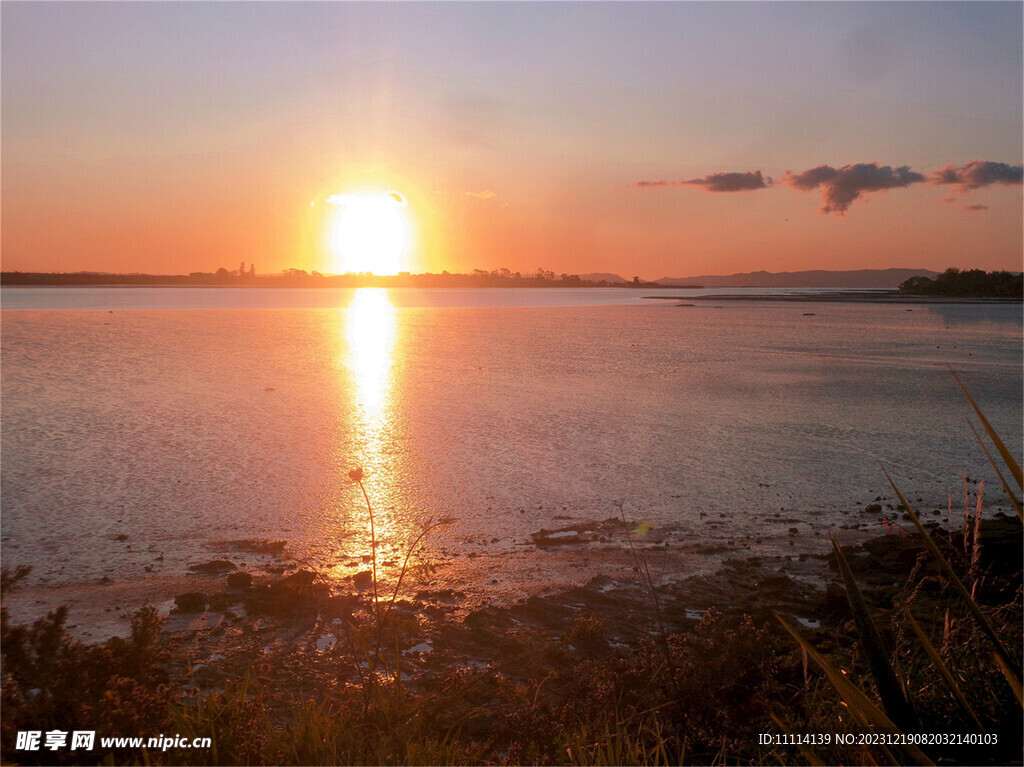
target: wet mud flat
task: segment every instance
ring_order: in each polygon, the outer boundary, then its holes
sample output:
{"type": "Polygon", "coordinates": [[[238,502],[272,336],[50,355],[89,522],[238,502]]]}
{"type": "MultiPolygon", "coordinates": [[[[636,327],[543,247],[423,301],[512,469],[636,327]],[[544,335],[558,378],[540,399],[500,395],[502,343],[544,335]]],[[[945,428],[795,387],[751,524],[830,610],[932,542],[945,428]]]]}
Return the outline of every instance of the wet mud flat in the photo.
{"type": "Polygon", "coordinates": [[[795,618],[801,625],[813,627],[826,591],[813,583],[827,567],[825,555],[794,559],[752,557],[729,560],[719,571],[648,588],[640,571],[651,565],[644,561],[615,578],[597,575],[582,585],[531,595],[515,603],[467,606],[467,594],[453,589],[421,589],[391,601],[389,591],[381,594],[379,623],[370,585],[332,594],[310,571],[300,570],[279,580],[265,580],[243,589],[229,588],[180,595],[165,629],[175,662],[174,677],[185,687],[201,694],[223,690],[224,680],[248,673],[277,691],[318,689],[325,693],[334,687],[363,680],[379,640],[384,665],[393,672],[397,659],[406,686],[429,686],[454,673],[497,672],[513,677],[534,673],[539,648],[555,644],[569,650],[597,639],[585,636],[588,628],[599,627],[599,640],[605,647],[624,651],[652,638],[693,629],[710,612],[770,620],[773,610],[795,618]]]}
{"type": "MultiPolygon", "coordinates": [[[[720,568],[699,575],[660,577],[684,556],[654,546],[621,551],[606,564],[613,575],[596,575],[578,586],[553,588],[512,602],[475,601],[459,589],[414,586],[395,595],[390,584],[381,583],[375,603],[372,581],[361,573],[329,588],[312,571],[300,568],[282,576],[262,575],[254,579],[212,574],[201,579],[202,589],[178,594],[165,629],[176,681],[193,696],[221,691],[226,680],[249,675],[280,693],[323,694],[346,684],[364,682],[380,647],[380,663],[392,673],[397,665],[408,689],[429,688],[458,673],[499,673],[512,678],[536,675],[538,663],[573,662],[576,653],[598,642],[604,651],[628,653],[645,642],[692,631],[710,616],[738,622],[748,616],[754,625],[775,625],[775,613],[819,639],[825,649],[842,645],[833,632],[850,622],[849,608],[833,555],[827,548],[817,554],[758,556],[738,554],[723,560],[720,568]]],[[[934,568],[918,539],[894,525],[889,532],[843,547],[871,606],[886,610],[912,577],[923,578],[922,597],[927,600],[934,568]]],[[[1021,572],[1021,526],[1016,520],[1000,515],[983,523],[983,563],[992,584],[1017,583],[1021,572]]],[[[560,552],[577,555],[591,543],[559,544],[560,552]]],[[[997,601],[1011,598],[1002,591],[983,595],[997,601]]],[[[556,531],[539,531],[539,546],[556,531]]],[[[937,535],[947,535],[933,522],[932,529],[937,535]]]]}
{"type": "MultiPolygon", "coordinates": [[[[776,511],[768,521],[780,532],[770,541],[732,531],[726,514],[715,516],[700,512],[699,528],[650,527],[644,523],[619,517],[585,519],[557,516],[513,547],[477,547],[465,554],[449,548],[426,557],[405,576],[395,604],[423,607],[425,617],[442,614],[461,620],[476,610],[518,610],[582,590],[579,610],[602,606],[614,624],[613,607],[625,613],[651,612],[651,590],[674,595],[690,618],[713,606],[721,610],[731,603],[743,607],[746,592],[756,593],[759,583],[778,583],[780,592],[796,593],[823,588],[831,576],[820,563],[829,551],[828,528],[837,533],[843,543],[857,544],[886,532],[880,539],[908,535],[913,526],[883,497],[857,504],[843,513],[843,522],[829,526],[820,510],[791,515],[776,511]],[[789,579],[799,586],[795,591],[779,579],[789,579]]],[[[258,630],[267,630],[273,600],[260,599],[271,586],[305,571],[319,604],[372,600],[372,556],[359,552],[325,570],[293,555],[286,540],[242,539],[214,541],[203,545],[209,554],[180,572],[123,580],[107,576],[85,583],[21,585],[4,599],[14,621],[27,624],[62,605],[69,607],[68,629],[78,638],[91,643],[127,633],[130,614],[146,603],[168,617],[168,634],[199,632],[243,622],[248,606],[264,614],[258,630]]],[[[399,563],[378,551],[379,599],[391,599],[399,563]]],[[[947,523],[945,510],[934,509],[931,518],[947,523]]]]}
{"type": "MultiPolygon", "coordinates": [[[[811,633],[848,621],[848,605],[826,536],[815,534],[809,543],[798,526],[789,530],[794,554],[754,554],[733,542],[681,542],[672,530],[646,530],[615,516],[539,529],[523,545],[530,559],[561,570],[576,584],[536,582],[518,593],[497,591],[489,584],[476,591],[436,576],[430,566],[408,576],[396,592],[395,579],[381,576],[375,590],[371,555],[355,557],[349,575],[333,579],[290,557],[286,541],[222,541],[210,545],[211,559],[191,565],[185,574],[130,583],[103,582],[81,586],[21,588],[4,597],[15,623],[64,603],[70,606],[69,630],[86,641],[100,641],[123,630],[128,615],[148,603],[167,616],[163,633],[174,683],[191,696],[222,692],[226,680],[251,676],[281,694],[328,694],[332,688],[366,680],[373,657],[392,670],[397,666],[409,689],[436,684],[453,673],[498,672],[512,676],[534,674],[540,648],[557,646],[570,653],[597,641],[608,652],[628,652],[644,642],[691,631],[711,615],[736,620],[748,615],[757,625],[773,624],[776,613],[811,633]],[[693,567],[714,558],[718,566],[693,567]]],[[[855,574],[873,604],[887,606],[913,573],[929,567],[920,544],[891,504],[875,501],[859,508],[839,532],[855,574]]],[[[1020,577],[1021,544],[1020,523],[1001,514],[983,524],[985,563],[1003,579],[1020,577]]],[[[506,553],[473,556],[472,565],[484,572],[502,568],[506,553]]],[[[931,529],[948,536],[934,520],[931,529]]]]}
{"type": "MultiPolygon", "coordinates": [[[[214,558],[193,564],[188,575],[162,586],[175,588],[159,639],[161,689],[195,715],[244,705],[267,738],[315,723],[362,722],[374,743],[387,732],[374,729],[382,707],[401,704],[402,717],[422,718],[425,733],[456,732],[460,763],[547,763],[563,759],[562,727],[618,711],[618,695],[625,695],[636,711],[664,710],[664,733],[685,733],[689,761],[709,764],[723,747],[723,726],[740,763],[766,763],[753,737],[771,726],[767,713],[782,704],[809,729],[843,720],[833,692],[825,692],[827,710],[817,719],[822,699],[812,686],[798,646],[774,617],[778,614],[808,638],[819,651],[857,673],[858,634],[834,556],[823,545],[814,553],[756,555],[731,549],[714,569],[688,574],[684,564],[695,552],[674,544],[668,530],[634,541],[639,531],[624,520],[605,519],[540,530],[530,537],[534,555],[554,557],[581,575],[585,558],[601,560],[604,573],[524,594],[520,598],[489,601],[430,580],[429,572],[402,584],[373,579],[373,565],[333,581],[291,558],[281,542],[225,542],[214,558]]],[[[878,625],[885,629],[895,608],[910,601],[932,635],[940,633],[951,604],[947,583],[920,542],[877,502],[862,510],[865,517],[882,516],[888,532],[878,535],[851,523],[843,536],[846,558],[878,625]]],[[[1010,642],[1020,643],[1021,524],[1016,518],[997,513],[978,524],[977,600],[1008,617],[1000,627],[1010,642]]],[[[928,522],[933,538],[948,552],[974,556],[965,533],[928,522]]],[[[1001,753],[981,759],[973,752],[952,759],[958,763],[1003,763],[1001,753]]],[[[1011,753],[1018,737],[1010,723],[999,730],[1011,753]]],[[[273,764],[288,762],[268,751],[262,758],[273,764]]],[[[833,763],[863,762],[856,755],[833,763]]],[[[376,757],[365,763],[401,761],[376,757]]]]}
{"type": "MultiPolygon", "coordinates": [[[[637,554],[641,555],[657,585],[717,571],[724,561],[743,560],[755,549],[761,556],[779,554],[781,568],[819,552],[827,541],[828,515],[819,509],[802,512],[777,511],[766,520],[773,532],[767,539],[734,528],[727,514],[700,513],[695,521],[678,527],[654,526],[620,517],[554,514],[544,526],[512,542],[470,536],[436,541],[428,535],[401,584],[400,597],[407,600],[420,591],[457,594],[450,602],[459,617],[484,606],[513,605],[532,596],[544,596],[571,589],[601,576],[626,587],[638,583],[637,554]]],[[[162,567],[131,578],[112,572],[99,578],[59,582],[46,575],[36,581],[34,572],[4,599],[14,622],[28,625],[63,605],[69,609],[67,628],[74,637],[91,644],[129,633],[131,613],[148,604],[167,617],[171,632],[205,627],[215,616],[207,614],[205,596],[227,589],[225,595],[214,598],[215,607],[240,594],[251,593],[302,569],[314,572],[316,584],[334,595],[347,593],[369,598],[372,581],[372,558],[368,551],[355,550],[324,562],[305,559],[301,542],[295,549],[286,540],[242,539],[210,541],[202,545],[204,553],[179,570],[162,567]]],[[[840,529],[863,538],[880,530],[879,521],[895,514],[892,506],[858,504],[844,512],[840,529]]],[[[406,551],[378,544],[377,563],[382,598],[391,594],[406,551]]]]}

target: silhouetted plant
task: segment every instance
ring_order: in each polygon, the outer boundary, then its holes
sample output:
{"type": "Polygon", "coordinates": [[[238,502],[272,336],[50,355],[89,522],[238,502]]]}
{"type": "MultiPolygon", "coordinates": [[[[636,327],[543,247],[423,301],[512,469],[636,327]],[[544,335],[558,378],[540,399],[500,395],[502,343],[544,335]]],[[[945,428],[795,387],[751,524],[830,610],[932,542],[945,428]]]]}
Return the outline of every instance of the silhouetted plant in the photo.
{"type": "MultiPolygon", "coordinates": [[[[29,626],[13,625],[0,598],[0,654],[2,658],[3,685],[0,694],[3,712],[0,728],[5,759],[38,763],[63,763],[81,758],[81,753],[69,750],[12,751],[18,730],[93,730],[105,736],[150,736],[167,730],[170,720],[169,707],[173,697],[164,666],[166,656],[158,640],[163,621],[152,606],[143,607],[131,617],[131,633],[128,639],[114,637],[101,645],[87,645],[71,637],[66,630],[67,610],[63,605],[29,626]]],[[[0,578],[0,594],[6,594],[30,573],[28,567],[4,569],[0,578]]],[[[103,760],[102,752],[91,751],[89,759],[103,760]]],[[[123,759],[128,752],[121,749],[114,758],[123,759]]]]}

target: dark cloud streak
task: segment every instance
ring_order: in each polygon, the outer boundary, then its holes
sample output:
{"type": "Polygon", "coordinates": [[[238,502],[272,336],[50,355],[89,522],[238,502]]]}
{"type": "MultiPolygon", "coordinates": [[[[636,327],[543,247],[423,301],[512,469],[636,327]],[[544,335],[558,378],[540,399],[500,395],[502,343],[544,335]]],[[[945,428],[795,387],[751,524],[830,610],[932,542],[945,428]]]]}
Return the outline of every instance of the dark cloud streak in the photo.
{"type": "Polygon", "coordinates": [[[787,171],[783,182],[797,190],[806,191],[822,186],[822,212],[843,215],[850,205],[864,193],[904,187],[925,181],[925,176],[910,170],[909,166],[902,166],[894,169],[890,166],[880,166],[876,163],[859,163],[838,168],[822,165],[797,174],[787,171]]]}
{"type": "MultiPolygon", "coordinates": [[[[973,190],[993,185],[1021,185],[1024,180],[1024,164],[1013,165],[985,160],[973,160],[963,165],[949,164],[927,175],[914,171],[908,166],[881,166],[878,162],[849,164],[841,167],[822,165],[797,173],[786,171],[781,181],[782,185],[804,192],[822,188],[822,213],[843,216],[852,204],[865,194],[906,187],[921,183],[951,186],[951,194],[943,202],[954,202],[958,197],[973,190]]],[[[749,191],[771,187],[775,182],[759,170],[743,172],[715,172],[700,178],[675,180],[637,181],[629,186],[640,189],[695,186],[710,192],[734,192],[749,191]]],[[[988,210],[986,205],[966,205],[963,209],[973,212],[988,210]]]]}
{"type": "Polygon", "coordinates": [[[749,191],[767,188],[773,183],[771,178],[763,176],[762,171],[712,173],[702,178],[672,181],[638,181],[631,185],[635,188],[646,188],[692,186],[699,186],[710,192],[730,192],[749,191]]]}
{"type": "Polygon", "coordinates": [[[1024,165],[1010,165],[1005,163],[979,160],[972,160],[964,165],[949,164],[929,175],[928,179],[929,183],[940,185],[953,185],[960,188],[954,191],[961,193],[995,184],[1010,185],[1020,185],[1024,176],[1024,165]]]}
{"type": "Polygon", "coordinates": [[[707,192],[726,192],[749,191],[766,188],[772,184],[772,179],[764,177],[760,170],[751,172],[734,172],[714,173],[704,177],[680,182],[681,184],[699,186],[703,187],[707,192]]]}

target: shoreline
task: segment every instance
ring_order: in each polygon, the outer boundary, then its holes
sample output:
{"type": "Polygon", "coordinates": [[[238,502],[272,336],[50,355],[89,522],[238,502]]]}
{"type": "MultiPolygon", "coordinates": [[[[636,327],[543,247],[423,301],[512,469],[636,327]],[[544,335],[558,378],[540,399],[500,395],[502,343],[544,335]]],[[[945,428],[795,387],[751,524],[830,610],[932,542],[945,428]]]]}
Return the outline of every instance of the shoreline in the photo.
{"type": "MultiPolygon", "coordinates": [[[[486,604],[466,610],[460,591],[406,588],[392,603],[386,587],[376,608],[369,581],[335,593],[317,585],[308,570],[278,578],[226,585],[223,575],[194,576],[189,585],[205,582],[205,594],[180,595],[149,653],[164,681],[161,693],[183,718],[210,729],[218,748],[243,748],[231,734],[256,722],[263,733],[244,758],[246,763],[404,763],[402,756],[377,755],[345,760],[303,740],[307,725],[348,727],[349,717],[372,716],[379,706],[398,705],[402,722],[424,717],[415,744],[447,731],[460,755],[432,763],[539,763],[536,755],[509,752],[494,728],[522,748],[550,748],[544,763],[565,763],[560,733],[517,729],[520,719],[564,727],[561,712],[581,695],[585,712],[623,717],[616,706],[594,696],[607,684],[633,697],[645,712],[651,706],[637,686],[660,684],[658,694],[684,708],[681,721],[668,711],[664,725],[691,740],[683,763],[711,763],[726,734],[741,763],[765,763],[752,734],[770,729],[770,711],[813,729],[822,702],[833,710],[836,695],[807,664],[796,641],[778,624],[780,615],[834,663],[842,663],[863,686],[867,675],[855,649],[861,643],[835,555],[822,535],[818,553],[796,557],[735,555],[713,572],[652,584],[643,574],[659,567],[649,550],[633,555],[633,569],[617,578],[600,575],[574,586],[529,595],[509,604],[486,604]],[[284,760],[276,750],[296,734],[313,756],[284,760]],[[706,717],[714,733],[706,738],[684,713],[706,717]],[[214,711],[237,710],[238,716],[213,724],[214,711]],[[310,700],[325,713],[311,715],[310,700]]],[[[938,569],[918,537],[893,528],[857,542],[842,535],[843,551],[868,607],[885,626],[898,605],[913,601],[918,618],[933,635],[942,631],[941,613],[951,604],[938,569]]],[[[998,512],[979,524],[982,579],[978,602],[1011,611],[1009,629],[1018,615],[1022,527],[1016,518],[998,512]]],[[[925,523],[945,551],[959,552],[962,530],[947,534],[933,521],[925,523]]],[[[1014,750],[1012,722],[1000,728],[1000,748],[1008,754],[1014,750]]],[[[205,753],[169,755],[170,763],[207,763],[205,753]]],[[[988,763],[966,745],[957,763],[988,763]]],[[[841,708],[822,715],[830,727],[844,720],[841,708]]],[[[383,732],[370,728],[370,740],[397,731],[385,718],[383,732]]]]}
{"type": "MultiPolygon", "coordinates": [[[[465,592],[423,583],[404,586],[393,601],[397,612],[409,618],[405,651],[414,648],[414,668],[431,676],[451,666],[488,664],[508,643],[499,636],[537,632],[558,637],[566,633],[577,616],[597,617],[606,625],[609,641],[625,648],[659,632],[682,633],[695,627],[710,610],[720,615],[769,621],[775,612],[788,617],[804,628],[816,631],[832,612],[846,610],[841,578],[826,537],[820,536],[816,553],[757,555],[748,550],[731,552],[716,568],[668,577],[665,570],[686,560],[686,553],[651,549],[623,550],[618,562],[607,562],[596,575],[521,593],[517,599],[473,600],[465,592]],[[441,645],[451,647],[428,659],[441,645]]],[[[20,586],[3,597],[12,623],[28,625],[23,608],[48,593],[54,610],[61,603],[69,608],[67,627],[80,641],[100,643],[129,632],[115,631],[102,636],[100,624],[93,624],[93,637],[75,631],[93,612],[110,626],[146,606],[155,607],[166,621],[161,634],[172,650],[175,682],[216,691],[224,674],[194,676],[194,672],[215,662],[226,669],[255,664],[272,647],[276,653],[301,652],[311,662],[326,657],[338,641],[320,641],[333,632],[338,617],[372,613],[373,592],[369,578],[324,585],[305,566],[292,564],[285,575],[262,575],[240,583],[221,573],[193,573],[138,582],[58,586],[20,586]]],[[[837,536],[862,587],[883,601],[901,587],[925,551],[916,534],[893,522],[880,534],[861,529],[837,536]]],[[[1021,526],[1002,510],[982,521],[983,551],[995,578],[1020,573],[1021,526]]],[[[382,582],[380,600],[385,605],[393,594],[391,583],[382,582]]],[[[937,521],[926,521],[935,535],[943,529],[937,521]]]]}
{"type": "MultiPolygon", "coordinates": [[[[824,511],[774,512],[766,521],[780,528],[770,539],[757,540],[739,532],[728,533],[726,515],[700,515],[700,524],[708,527],[698,538],[690,528],[670,525],[648,528],[645,521],[633,518],[626,524],[617,518],[562,521],[562,527],[541,528],[514,544],[465,552],[427,539],[415,558],[419,563],[404,581],[402,593],[426,590],[458,593],[458,614],[463,615],[483,607],[510,607],[523,600],[578,588],[595,579],[607,579],[625,589],[635,574],[637,553],[645,558],[657,585],[668,587],[746,568],[750,562],[775,562],[775,571],[814,586],[823,586],[827,578],[806,563],[826,551],[829,532],[840,536],[846,544],[859,545],[882,529],[897,531],[908,524],[894,506],[894,499],[879,496],[873,501],[859,502],[838,511],[827,521],[824,511]],[[633,527],[643,525],[639,535],[633,527]]],[[[63,605],[69,607],[68,628],[76,638],[92,644],[128,634],[131,612],[146,604],[157,607],[162,615],[172,615],[175,597],[184,593],[214,594],[223,589],[228,576],[244,573],[263,586],[298,571],[319,567],[324,585],[334,594],[361,595],[360,579],[369,575],[369,557],[353,550],[335,561],[312,563],[286,541],[238,540],[204,545],[205,557],[190,557],[187,567],[131,578],[114,576],[73,581],[36,580],[35,572],[5,600],[14,621],[29,624],[63,605]]],[[[393,584],[397,572],[391,561],[379,564],[380,583],[393,584]]],[[[935,509],[929,518],[947,520],[935,509]]]]}

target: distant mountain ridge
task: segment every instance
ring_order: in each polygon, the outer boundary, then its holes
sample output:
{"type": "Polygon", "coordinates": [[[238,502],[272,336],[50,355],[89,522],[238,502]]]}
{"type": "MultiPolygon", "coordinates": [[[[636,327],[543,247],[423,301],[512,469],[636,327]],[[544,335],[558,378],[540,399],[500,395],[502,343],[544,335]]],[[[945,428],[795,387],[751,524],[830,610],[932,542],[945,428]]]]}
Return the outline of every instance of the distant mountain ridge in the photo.
{"type": "Polygon", "coordinates": [[[610,283],[628,283],[628,281],[619,275],[612,273],[588,273],[579,275],[582,281],[600,282],[604,281],[610,283]]]}
{"type": "Polygon", "coordinates": [[[727,275],[704,275],[681,278],[664,277],[655,281],[659,284],[666,285],[698,284],[707,287],[766,287],[823,288],[827,287],[846,288],[896,288],[903,282],[911,277],[922,276],[933,279],[939,272],[923,269],[890,268],[881,270],[871,269],[844,271],[814,270],[776,273],[760,271],[727,275]]]}

